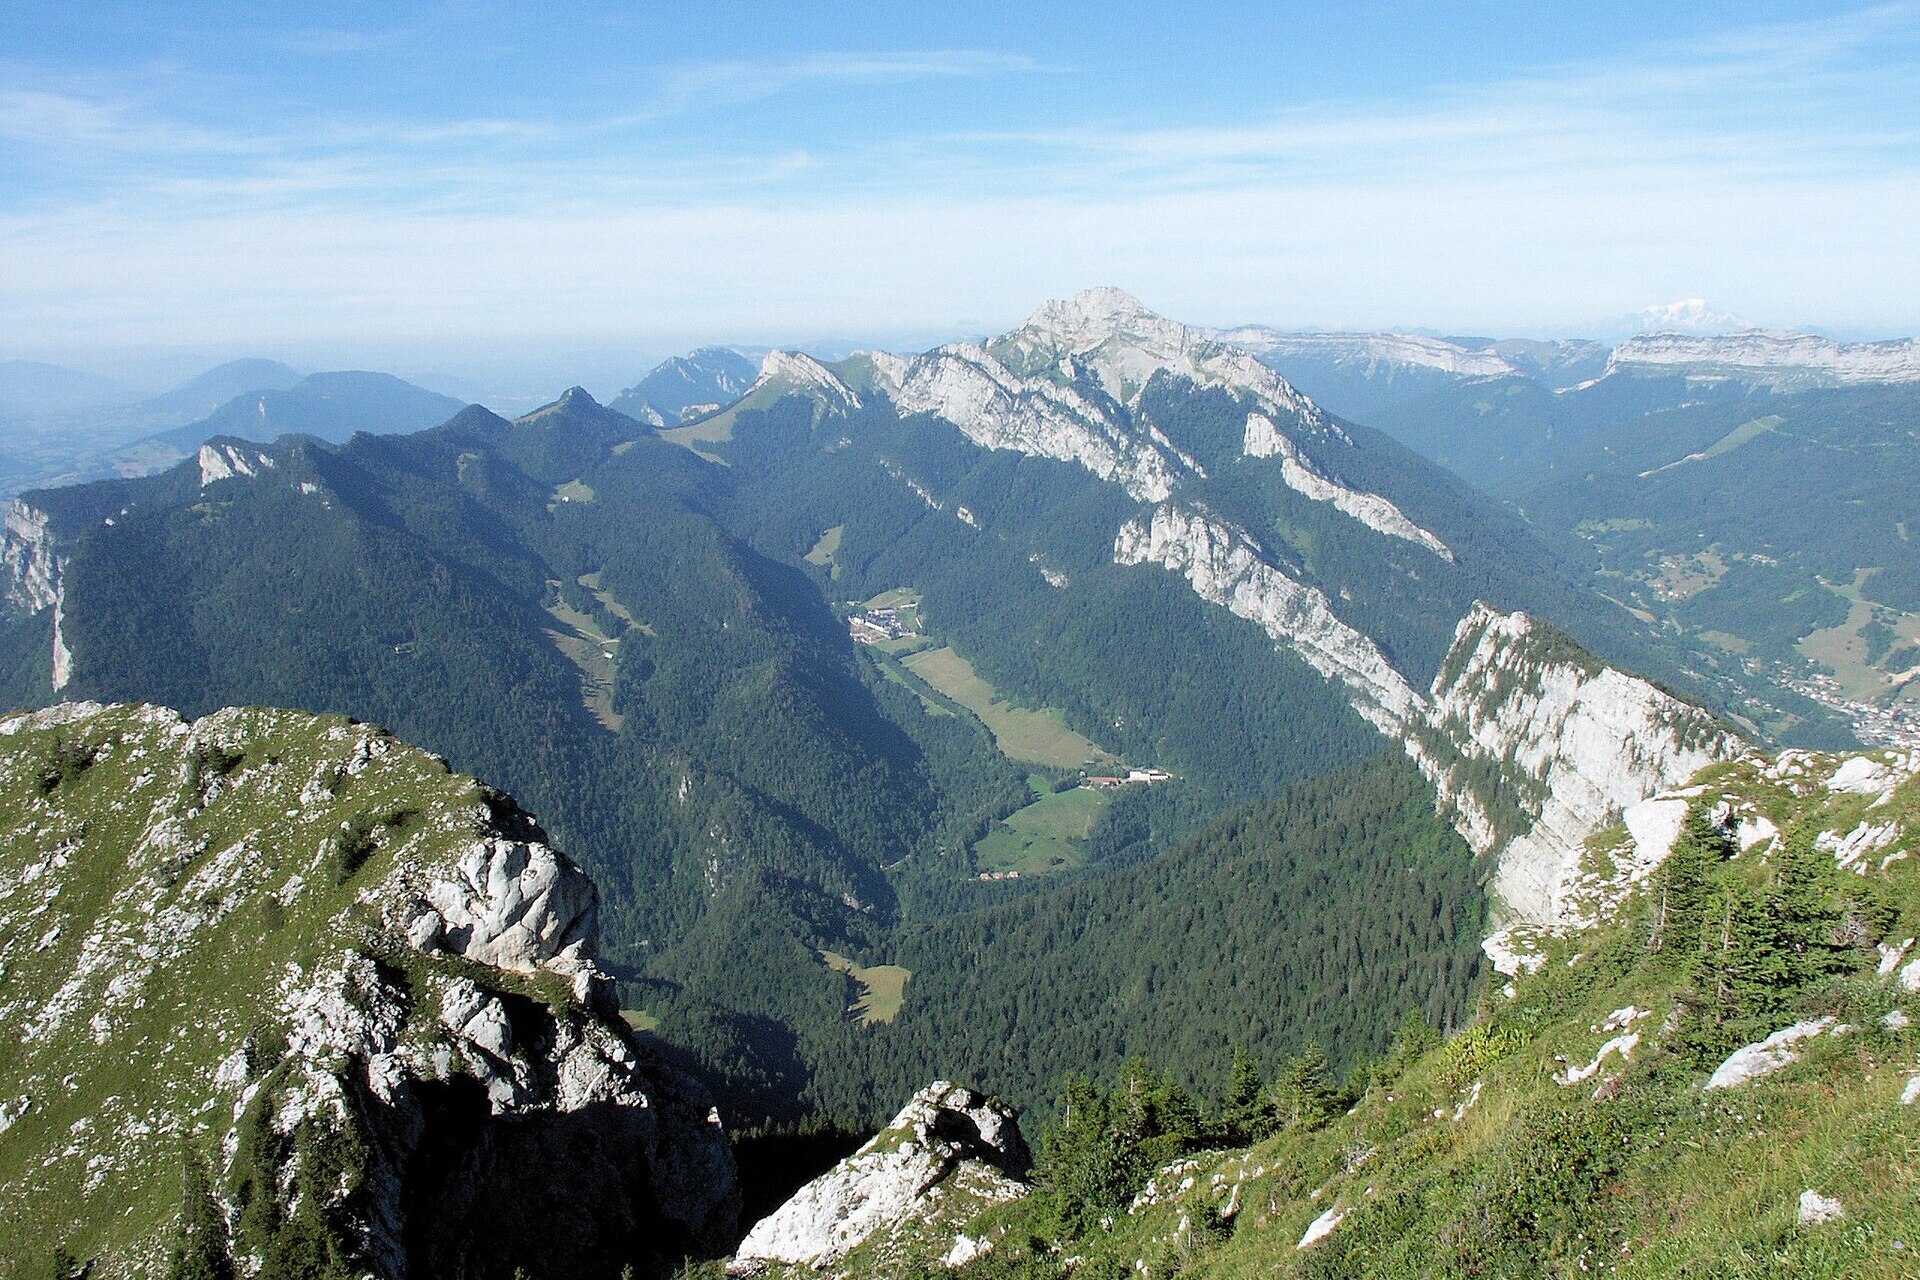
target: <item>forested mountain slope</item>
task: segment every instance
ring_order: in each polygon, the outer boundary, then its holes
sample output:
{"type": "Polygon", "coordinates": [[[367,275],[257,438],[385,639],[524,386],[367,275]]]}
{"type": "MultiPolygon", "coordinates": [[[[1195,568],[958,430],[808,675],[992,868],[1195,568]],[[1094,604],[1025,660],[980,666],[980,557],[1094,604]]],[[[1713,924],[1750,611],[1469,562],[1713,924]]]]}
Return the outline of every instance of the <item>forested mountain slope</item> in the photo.
{"type": "Polygon", "coordinates": [[[1920,393],[1910,385],[1872,385],[1781,394],[1724,376],[1703,380],[1651,366],[1561,394],[1514,378],[1449,389],[1405,402],[1374,418],[1383,429],[1510,501],[1574,563],[1588,567],[1596,587],[1658,623],[1690,667],[1752,691],[1746,715],[1775,733],[1811,743],[1831,742],[1832,726],[1848,723],[1877,742],[1920,741],[1920,690],[1909,673],[1920,668],[1920,604],[1909,535],[1916,520],[1913,436],[1920,419],[1920,393]]]}
{"type": "Polygon", "coordinates": [[[858,1049],[870,1060],[862,1073],[885,1108],[931,1078],[962,1076],[1026,1109],[1051,1101],[1047,1091],[1069,1070],[1110,1075],[1130,1055],[1151,1047],[1193,1088],[1210,1087],[1212,1065],[1239,1043],[1272,1069],[1314,1040],[1356,1057],[1382,1051],[1409,1011],[1446,1026],[1465,1018],[1482,960],[1483,912],[1473,854],[1434,812],[1431,790],[1407,760],[1395,752],[1290,787],[1281,796],[1236,810],[1151,862],[898,932],[890,953],[916,974],[914,998],[891,1025],[877,1026],[858,1049]]]}
{"type": "Polygon", "coordinates": [[[47,676],[53,622],[71,659],[64,696],[144,697],[196,713],[231,702],[291,704],[373,718],[524,794],[603,879],[610,960],[619,970],[671,978],[683,998],[737,999],[768,1024],[838,1020],[843,979],[814,961],[813,948],[864,939],[888,920],[894,895],[880,864],[938,850],[943,830],[1019,805],[1026,787],[974,726],[925,716],[912,696],[859,667],[844,629],[802,576],[739,545],[702,512],[716,469],[578,393],[515,424],[474,408],[437,430],[410,437],[360,437],[340,449],[295,438],[268,447],[216,441],[207,457],[160,477],[45,493],[59,563],[60,604],[9,628],[25,700],[47,676]],[[888,700],[909,710],[917,739],[882,712],[888,700]]]}

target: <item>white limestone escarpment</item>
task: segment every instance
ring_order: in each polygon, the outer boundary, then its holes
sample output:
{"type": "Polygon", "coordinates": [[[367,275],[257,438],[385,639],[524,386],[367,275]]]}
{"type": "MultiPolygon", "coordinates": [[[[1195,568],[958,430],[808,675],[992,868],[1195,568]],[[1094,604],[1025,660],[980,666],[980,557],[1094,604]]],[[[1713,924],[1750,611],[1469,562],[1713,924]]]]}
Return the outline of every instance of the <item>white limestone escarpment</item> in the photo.
{"type": "Polygon", "coordinates": [[[1391,333],[1287,333],[1263,326],[1244,326],[1212,333],[1219,341],[1248,349],[1274,359],[1313,358],[1362,367],[1369,374],[1381,368],[1422,368],[1465,377],[1509,377],[1523,372],[1495,350],[1486,347],[1474,348],[1426,335],[1391,333]]]}
{"type": "Polygon", "coordinates": [[[1398,739],[1435,787],[1438,807],[1476,853],[1493,857],[1500,922],[1555,926],[1569,920],[1567,898],[1588,836],[1655,794],[1681,784],[1703,765],[1738,754],[1742,741],[1705,711],[1594,659],[1555,631],[1520,613],[1505,614],[1477,603],[1458,624],[1450,651],[1425,696],[1413,688],[1370,638],[1337,618],[1325,594],[1288,576],[1246,532],[1196,510],[1165,503],[1149,517],[1128,522],[1115,541],[1114,559],[1121,564],[1156,564],[1184,575],[1200,597],[1258,623],[1277,644],[1345,687],[1354,709],[1383,732],[1398,739]]]}
{"type": "Polygon", "coordinates": [[[1436,787],[1443,810],[1477,853],[1498,852],[1493,889],[1507,919],[1542,925],[1563,922],[1567,890],[1588,836],[1654,794],[1680,785],[1706,764],[1734,757],[1744,745],[1708,713],[1588,656],[1564,637],[1523,614],[1502,614],[1480,603],[1459,623],[1452,646],[1430,690],[1425,726],[1407,739],[1408,750],[1436,787]]]}
{"type": "Polygon", "coordinates": [[[1200,512],[1165,503],[1147,518],[1130,521],[1115,539],[1114,560],[1121,565],[1156,564],[1185,575],[1197,595],[1261,626],[1278,645],[1297,654],[1318,672],[1345,685],[1356,710],[1383,732],[1394,735],[1404,732],[1420,710],[1420,698],[1368,637],[1335,617],[1325,594],[1288,576],[1267,560],[1263,549],[1244,531],[1200,512]]]}
{"type": "MultiPolygon", "coordinates": [[[[1025,1196],[1031,1159],[1014,1113],[1002,1103],[943,1080],[918,1093],[885,1128],[857,1152],[805,1186],[777,1210],[750,1228],[727,1270],[740,1275],[753,1275],[773,1264],[826,1270],[871,1238],[957,1230],[984,1209],[1025,1196]]],[[[968,1256],[978,1256],[982,1242],[969,1240],[968,1256]]]]}
{"type": "Polygon", "coordinates": [[[1256,412],[1248,415],[1242,451],[1249,457],[1280,457],[1284,483],[1310,500],[1326,503],[1377,532],[1414,543],[1452,563],[1454,554],[1436,535],[1414,523],[1390,500],[1375,494],[1351,489],[1320,473],[1292,441],[1267,416],[1256,412]]]}
{"type": "Polygon", "coordinates": [[[1913,339],[1873,342],[1837,342],[1814,334],[1754,329],[1714,337],[1667,332],[1634,336],[1616,348],[1609,360],[1608,372],[1681,372],[1743,379],[1783,388],[1920,382],[1920,341],[1913,339]]]}
{"type": "Polygon", "coordinates": [[[876,352],[870,358],[878,380],[901,414],[929,413],[951,423],[976,445],[1076,464],[1143,501],[1160,501],[1169,496],[1188,467],[1174,451],[1132,430],[1114,411],[1070,383],[1043,376],[1017,375],[982,346],[951,344],[908,359],[876,352]]]}
{"type": "Polygon", "coordinates": [[[17,498],[9,503],[0,532],[0,566],[6,571],[5,600],[10,607],[31,616],[52,608],[51,675],[52,688],[56,693],[65,688],[72,677],[72,655],[62,636],[64,601],[63,571],[65,564],[47,514],[17,498]]]}
{"type": "Polygon", "coordinates": [[[1205,475],[1204,468],[1140,416],[1145,389],[1158,375],[1228,391],[1258,412],[1293,423],[1297,430],[1344,440],[1344,434],[1314,403],[1247,352],[1211,340],[1204,333],[1155,314],[1120,289],[1100,288],[1044,304],[1021,326],[982,345],[956,342],[913,357],[866,352],[876,384],[903,414],[930,413],[949,422],[982,448],[1011,450],[1079,465],[1143,502],[1164,502],[1186,478],[1205,475]]]}

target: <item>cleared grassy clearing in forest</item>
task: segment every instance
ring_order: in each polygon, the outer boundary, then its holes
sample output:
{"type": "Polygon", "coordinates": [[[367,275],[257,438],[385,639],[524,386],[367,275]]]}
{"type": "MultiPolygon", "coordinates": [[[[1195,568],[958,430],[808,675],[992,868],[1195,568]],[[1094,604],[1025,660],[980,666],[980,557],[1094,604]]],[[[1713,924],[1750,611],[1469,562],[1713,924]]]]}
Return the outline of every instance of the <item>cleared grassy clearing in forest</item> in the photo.
{"type": "Polygon", "coordinates": [[[862,1025],[892,1022],[899,1013],[904,1002],[904,989],[912,974],[911,970],[895,965],[860,966],[847,957],[831,951],[823,951],[820,958],[830,969],[847,974],[861,988],[861,994],[849,1010],[862,1025]]]}
{"type": "Polygon", "coordinates": [[[1050,708],[1037,711],[1016,707],[1000,698],[992,685],[976,674],[970,664],[953,650],[945,647],[906,655],[901,661],[919,678],[977,715],[990,731],[1003,754],[1018,762],[1071,770],[1112,760],[1112,756],[1067,726],[1059,712],[1050,708]]]}
{"type": "Polygon", "coordinates": [[[1024,875],[1064,870],[1081,864],[1083,843],[1110,802],[1110,793],[1079,787],[1055,794],[1048,780],[1037,775],[1029,780],[1037,799],[993,826],[988,835],[975,844],[973,852],[982,872],[1017,871],[1024,875]]]}
{"type": "Polygon", "coordinates": [[[835,555],[841,543],[845,525],[835,525],[825,531],[804,558],[807,563],[830,568],[831,577],[837,579],[840,575],[840,570],[835,560],[835,555]]]}

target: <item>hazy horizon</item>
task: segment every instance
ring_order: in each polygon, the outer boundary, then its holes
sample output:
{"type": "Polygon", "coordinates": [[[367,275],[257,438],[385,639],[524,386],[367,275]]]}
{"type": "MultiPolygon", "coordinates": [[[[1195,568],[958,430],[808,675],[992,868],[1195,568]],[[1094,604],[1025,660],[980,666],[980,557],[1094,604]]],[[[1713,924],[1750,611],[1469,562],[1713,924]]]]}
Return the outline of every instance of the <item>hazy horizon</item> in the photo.
{"type": "Polygon", "coordinates": [[[774,9],[729,21],[588,4],[561,21],[481,8],[399,5],[345,26],[330,11],[216,6],[187,18],[115,3],[17,6],[0,38],[0,159],[14,179],[0,193],[0,359],[38,359],[157,385],[166,370],[259,354],[307,368],[367,367],[456,381],[628,385],[661,358],[705,344],[919,347],[1010,328],[1044,299],[1111,282],[1189,324],[1618,339],[1642,309],[1696,297],[1746,324],[1863,339],[1920,330],[1920,108],[1920,4],[1741,5],[1677,13],[1638,2],[1571,16],[1500,3],[1452,15],[1413,5],[1218,7],[1174,25],[1150,8],[1040,13],[1007,5],[940,15],[852,5],[821,16],[774,9]]]}

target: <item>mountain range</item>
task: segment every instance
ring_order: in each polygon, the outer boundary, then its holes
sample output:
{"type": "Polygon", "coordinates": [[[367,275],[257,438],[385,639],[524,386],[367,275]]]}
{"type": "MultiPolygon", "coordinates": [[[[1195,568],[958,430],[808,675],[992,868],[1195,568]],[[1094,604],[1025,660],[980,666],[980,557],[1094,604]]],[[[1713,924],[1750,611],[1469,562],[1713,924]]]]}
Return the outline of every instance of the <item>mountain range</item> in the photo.
{"type": "MultiPolygon", "coordinates": [[[[470,1238],[499,1241],[470,1274],[605,1272],[724,1252],[733,1191],[692,1074],[705,1078],[740,1153],[832,1149],[835,1129],[871,1129],[933,1079],[963,1079],[1062,1129],[1038,1167],[1067,1169],[1076,1073],[1115,1079],[1171,1115],[1241,1059],[1257,1082],[1318,1058],[1320,1107],[1334,1073],[1394,1052],[1427,1092],[1471,1085],[1407,1027],[1565,1040],[1597,930],[1650,992],[1639,899],[1714,780],[1752,769],[1756,747],[1842,745],[1874,727],[1788,668],[1810,638],[1846,625],[1884,669],[1906,654],[1906,386],[1805,389],[1704,364],[1645,370],[1585,347],[1207,332],[1105,287],[1047,303],[1003,335],[909,354],[697,351],[602,406],[579,387],[512,421],[376,374],[323,374],[244,394],[148,442],[123,476],[20,493],[0,534],[0,687],[27,713],[0,724],[23,825],[0,887],[10,997],[57,1013],[5,1113],[37,1154],[0,1172],[59,1210],[33,1224],[101,1257],[218,1239],[208,1259],[432,1273],[470,1238]],[[678,1155],[711,1167],[698,1204],[656,1180],[637,1216],[612,1222],[583,1207],[644,1176],[600,1151],[549,1183],[578,1251],[542,1249],[507,1205],[601,1104],[673,1112],[678,1155]],[[123,996],[167,967],[179,997],[223,1009],[237,991],[272,991],[253,1041],[216,1016],[187,1034],[178,1002],[142,1014],[147,1041],[180,1038],[166,1104],[71,1160],[49,1146],[71,1111],[109,1115],[123,996]],[[1330,409],[1278,369],[1296,359],[1377,398],[1370,425],[1330,409]],[[161,1179],[146,1141],[213,1107],[222,1120],[161,1179]],[[129,882],[175,921],[163,963],[129,882]],[[139,1228],[100,1230],[99,1195],[132,1203],[139,1228]],[[47,1083],[85,1054],[98,1059],[56,1108],[47,1083]],[[1486,1011],[1507,984],[1538,1017],[1486,1011]],[[1815,522],[1819,494],[1846,495],[1844,518],[1815,522]],[[348,1098],[318,1128],[312,1101],[348,1098]],[[1794,503],[1742,501],[1774,485],[1794,503]]],[[[1713,820],[1743,850],[1799,821],[1756,781],[1713,820]]],[[[910,1145],[957,1142],[941,1107],[995,1130],[1008,1114],[941,1087],[917,1102],[910,1145]]],[[[1838,857],[1892,848],[1872,813],[1822,812],[1838,857]]],[[[1026,1161],[982,1132],[996,1198],[1013,1204],[1026,1161]]],[[[1713,880],[1735,906],[1771,882],[1752,860],[1713,880]]],[[[1911,914],[1902,897],[1870,908],[1856,951],[1911,914]]],[[[1087,1238],[1076,1202],[1022,1238],[1087,1238]]],[[[1712,1033],[1763,1030],[1746,1011],[1712,1033]]]]}
{"type": "MultiPolygon", "coordinates": [[[[417,435],[213,439],[167,473],[25,494],[11,511],[5,552],[16,610],[0,649],[16,701],[151,699],[199,716],[229,704],[293,705],[375,720],[521,795],[602,882],[606,957],[627,1003],[695,1053],[740,1115],[871,1117],[873,1079],[916,1080],[970,1037],[1012,975],[981,969],[974,997],[918,1002],[968,965],[960,920],[979,910],[1069,911],[1075,884],[1128,869],[1162,886],[1229,812],[1391,747],[1408,762],[1368,788],[1424,802],[1439,930],[1302,969],[1311,990],[1370,990],[1323,1025],[1356,1051],[1389,1035],[1417,973],[1453,966],[1426,1006],[1441,1020],[1460,1012],[1482,931],[1478,874],[1497,877],[1499,918],[1550,926],[1583,829],[1732,740],[1708,713],[1640,681],[1610,684],[1600,654],[1727,705],[1723,687],[1675,664],[1631,614],[1597,595],[1513,514],[1379,433],[1332,416],[1248,353],[1159,316],[1113,289],[1048,304],[1005,336],[904,357],[868,352],[830,366],[798,353],[773,352],[741,399],[674,440],[578,391],[512,423],[475,407],[417,435]],[[845,616],[907,600],[912,630],[880,647],[853,643],[845,616]],[[1109,760],[1165,779],[1102,792],[1074,784],[1109,760]],[[1521,703],[1458,683],[1488,667],[1524,672],[1521,703]],[[908,985],[890,1020],[843,1016],[890,982],[908,985]],[[1468,842],[1444,857],[1446,821],[1468,842]]],[[[1095,992],[1138,981],[1085,948],[1058,961],[1095,992]]],[[[1031,1100],[1051,1077],[1012,1058],[987,1084],[1031,1100]]],[[[1274,1054],[1304,1039],[1309,1023],[1270,1023],[1257,1048],[1274,1054]]],[[[1040,1035],[1075,1016],[1065,1005],[1034,1023],[1040,1035]]],[[[1178,952],[1170,936],[1140,943],[1147,958],[1178,952]]]]}

